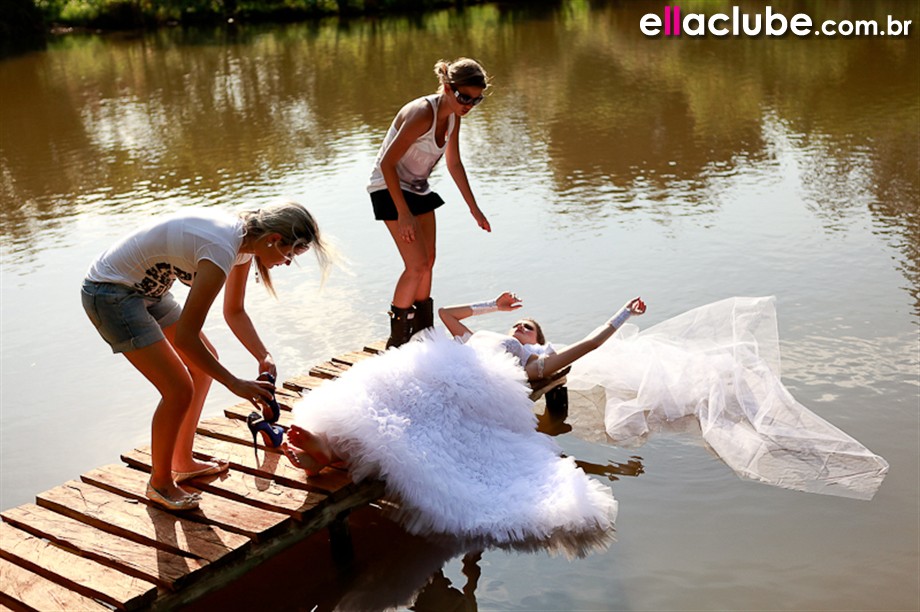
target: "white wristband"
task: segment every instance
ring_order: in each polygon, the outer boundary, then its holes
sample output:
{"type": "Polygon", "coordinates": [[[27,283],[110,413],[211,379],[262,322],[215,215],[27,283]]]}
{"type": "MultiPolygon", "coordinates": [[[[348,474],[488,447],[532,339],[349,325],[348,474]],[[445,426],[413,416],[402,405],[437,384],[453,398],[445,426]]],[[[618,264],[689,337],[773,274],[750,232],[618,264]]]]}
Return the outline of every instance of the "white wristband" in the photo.
{"type": "Polygon", "coordinates": [[[607,321],[607,325],[612,327],[618,329],[630,318],[632,314],[630,310],[624,306],[623,308],[607,321]]]}
{"type": "Polygon", "coordinates": [[[486,301],[468,305],[474,315],[478,315],[499,311],[496,300],[486,301]]]}

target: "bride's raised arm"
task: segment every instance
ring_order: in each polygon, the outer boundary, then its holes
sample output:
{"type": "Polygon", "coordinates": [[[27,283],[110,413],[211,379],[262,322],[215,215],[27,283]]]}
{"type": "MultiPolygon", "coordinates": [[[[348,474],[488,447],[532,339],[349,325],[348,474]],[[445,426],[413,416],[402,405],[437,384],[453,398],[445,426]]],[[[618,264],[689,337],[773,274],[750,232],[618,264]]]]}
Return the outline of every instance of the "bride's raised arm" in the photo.
{"type": "Polygon", "coordinates": [[[631,300],[604,324],[593,331],[580,341],[568,346],[560,352],[531,357],[524,368],[530,380],[542,379],[569,365],[579,358],[596,349],[609,339],[626,321],[630,316],[643,314],[646,310],[646,304],[637,296],[631,300]]]}
{"type": "Polygon", "coordinates": [[[460,320],[476,315],[499,311],[509,311],[517,309],[522,306],[520,299],[513,292],[504,292],[496,298],[490,301],[439,308],[438,314],[452,336],[463,336],[471,331],[460,320]]]}

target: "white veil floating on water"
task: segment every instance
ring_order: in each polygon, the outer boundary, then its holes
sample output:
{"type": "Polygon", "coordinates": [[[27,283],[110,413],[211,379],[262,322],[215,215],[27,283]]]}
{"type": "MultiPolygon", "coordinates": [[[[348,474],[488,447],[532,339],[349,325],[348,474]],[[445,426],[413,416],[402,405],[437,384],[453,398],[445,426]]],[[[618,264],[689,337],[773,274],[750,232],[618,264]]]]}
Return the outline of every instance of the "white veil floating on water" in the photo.
{"type": "Polygon", "coordinates": [[[888,471],[888,462],[796,401],[780,381],[780,358],[774,299],[734,297],[700,307],[641,331],[629,324],[603,346],[577,361],[567,379],[570,390],[585,390],[600,386],[606,391],[605,430],[616,444],[627,446],[641,445],[650,433],[686,417],[697,417],[704,440],[738,475],[789,489],[871,500],[888,471]]]}

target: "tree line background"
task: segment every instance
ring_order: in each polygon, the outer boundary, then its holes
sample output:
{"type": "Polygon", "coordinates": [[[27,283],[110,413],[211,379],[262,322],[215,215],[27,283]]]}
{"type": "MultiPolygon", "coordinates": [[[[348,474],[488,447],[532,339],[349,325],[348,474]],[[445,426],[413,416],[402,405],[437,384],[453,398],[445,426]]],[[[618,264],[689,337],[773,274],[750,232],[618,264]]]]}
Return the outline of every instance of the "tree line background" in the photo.
{"type": "Polygon", "coordinates": [[[164,25],[187,25],[220,23],[224,22],[295,21],[330,16],[345,16],[384,13],[417,12],[440,8],[483,3],[483,0],[0,0],[0,57],[44,47],[48,33],[74,29],[117,30],[157,27],[164,25]]]}

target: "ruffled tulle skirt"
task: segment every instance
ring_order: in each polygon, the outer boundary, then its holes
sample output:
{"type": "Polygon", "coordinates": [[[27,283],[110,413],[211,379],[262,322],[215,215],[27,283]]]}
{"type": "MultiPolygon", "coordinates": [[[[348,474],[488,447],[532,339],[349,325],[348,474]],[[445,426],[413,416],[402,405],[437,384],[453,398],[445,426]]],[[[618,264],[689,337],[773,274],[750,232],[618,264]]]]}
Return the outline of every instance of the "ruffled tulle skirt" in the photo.
{"type": "Polygon", "coordinates": [[[749,298],[735,297],[700,307],[639,332],[635,326],[627,325],[602,347],[576,362],[568,378],[569,389],[603,388],[606,394],[605,430],[616,445],[639,446],[651,433],[688,418],[697,419],[706,444],[740,476],[787,488],[870,500],[889,470],[885,460],[796,401],[782,383],[774,298],[749,298]]]}
{"type": "Polygon", "coordinates": [[[398,502],[397,517],[411,534],[442,534],[500,544],[557,538],[562,534],[610,532],[618,508],[609,488],[588,477],[570,458],[563,458],[554,440],[535,430],[536,422],[524,373],[511,355],[484,346],[474,347],[432,334],[358,363],[340,377],[310,392],[294,407],[295,422],[303,428],[324,435],[335,453],[347,461],[353,479],[379,478],[385,481],[388,495],[398,502]]]}

